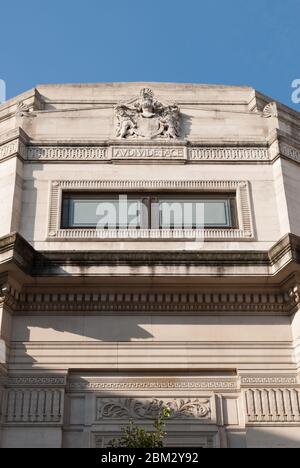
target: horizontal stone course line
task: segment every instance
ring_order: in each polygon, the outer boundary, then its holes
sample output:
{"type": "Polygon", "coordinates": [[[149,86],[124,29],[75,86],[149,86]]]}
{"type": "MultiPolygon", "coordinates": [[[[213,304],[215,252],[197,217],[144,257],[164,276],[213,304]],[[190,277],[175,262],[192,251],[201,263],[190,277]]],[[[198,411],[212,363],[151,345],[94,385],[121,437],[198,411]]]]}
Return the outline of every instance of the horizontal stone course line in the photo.
{"type": "Polygon", "coordinates": [[[81,348],[103,349],[109,353],[114,349],[124,350],[139,349],[142,351],[146,348],[154,348],[160,351],[165,349],[170,350],[203,350],[205,351],[214,349],[219,351],[219,349],[226,350],[253,350],[278,351],[286,350],[288,356],[293,350],[293,342],[287,341],[283,342],[271,341],[244,341],[234,342],[218,341],[214,342],[200,340],[202,341],[99,341],[61,341],[57,342],[47,341],[38,341],[30,342],[24,341],[20,342],[16,341],[11,341],[11,349],[24,351],[24,347],[31,350],[42,349],[45,344],[49,350],[65,349],[70,350],[81,348]]]}
{"type": "Polygon", "coordinates": [[[281,154],[291,159],[296,162],[300,163],[300,149],[297,149],[285,143],[280,143],[280,146],[279,144],[281,154]]]}
{"type": "Polygon", "coordinates": [[[24,386],[29,387],[36,386],[43,387],[60,386],[64,387],[66,384],[66,377],[52,377],[44,376],[46,377],[36,376],[18,376],[16,377],[10,377],[7,379],[6,386],[18,387],[19,386],[23,387],[24,386]]]}
{"type": "Polygon", "coordinates": [[[28,148],[28,152],[27,157],[29,161],[61,161],[76,160],[83,161],[87,160],[91,161],[98,160],[108,160],[107,149],[103,147],[89,147],[85,146],[81,147],[36,147],[32,146],[28,148]]]}
{"type": "Polygon", "coordinates": [[[241,379],[241,385],[246,387],[259,386],[267,386],[265,385],[272,386],[293,385],[297,385],[297,377],[295,376],[259,376],[242,376],[241,379]]]}
{"type": "Polygon", "coordinates": [[[149,381],[145,380],[140,382],[136,381],[105,381],[70,382],[68,386],[68,392],[111,391],[113,390],[118,391],[134,390],[145,391],[160,389],[158,390],[167,390],[171,389],[178,390],[187,390],[210,389],[237,389],[238,386],[236,381],[224,380],[209,380],[209,379],[201,381],[175,381],[177,382],[159,380],[155,381],[149,381]]]}
{"type": "Polygon", "coordinates": [[[125,293],[113,293],[51,294],[47,293],[27,294],[22,293],[16,309],[23,312],[41,311],[72,311],[121,312],[168,312],[201,313],[220,312],[279,313],[284,314],[289,312],[291,308],[288,296],[284,294],[261,293],[257,294],[217,293],[125,293]]]}
{"type": "Polygon", "coordinates": [[[99,160],[99,161],[140,159],[145,160],[158,159],[165,160],[182,159],[190,161],[205,161],[209,160],[232,161],[270,161],[270,156],[267,148],[258,148],[249,147],[241,148],[229,147],[225,148],[217,147],[190,148],[182,147],[166,147],[162,146],[146,147],[130,146],[122,147],[114,147],[113,145],[111,154],[106,147],[41,147],[29,146],[27,158],[30,161],[76,160],[80,161],[85,160],[99,160]]]}
{"type": "Polygon", "coordinates": [[[182,230],[178,229],[172,230],[166,230],[144,229],[140,230],[132,229],[116,230],[112,229],[106,230],[84,229],[64,229],[56,232],[50,231],[50,235],[51,239],[55,238],[60,239],[95,239],[99,240],[116,239],[132,240],[133,239],[139,240],[144,239],[159,240],[163,239],[176,240],[191,240],[200,242],[204,239],[227,239],[231,238],[236,239],[253,238],[251,230],[226,230],[222,229],[192,230],[182,230]]]}
{"type": "MultiPolygon", "coordinates": [[[[165,145],[156,146],[140,146],[136,145],[120,147],[118,146],[94,146],[90,145],[72,146],[38,146],[32,145],[26,146],[20,139],[16,139],[0,146],[0,161],[15,155],[19,155],[23,160],[28,162],[75,161],[87,162],[89,161],[100,162],[140,160],[163,160],[193,162],[224,162],[267,162],[271,163],[273,159],[267,147],[250,147],[230,146],[226,147],[218,146],[205,146],[201,147],[175,146],[166,147],[165,145]]],[[[281,155],[294,161],[300,163],[300,149],[283,142],[279,142],[279,146],[281,155]]]]}

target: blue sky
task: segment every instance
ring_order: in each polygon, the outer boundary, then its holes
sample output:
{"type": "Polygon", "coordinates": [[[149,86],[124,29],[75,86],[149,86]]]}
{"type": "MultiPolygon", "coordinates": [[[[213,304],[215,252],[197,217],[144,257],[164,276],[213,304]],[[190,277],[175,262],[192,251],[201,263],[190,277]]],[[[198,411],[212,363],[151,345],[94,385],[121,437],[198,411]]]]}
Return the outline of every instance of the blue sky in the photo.
{"type": "Polygon", "coordinates": [[[149,1],[141,0],[9,0],[0,6],[1,27],[0,78],[6,81],[8,99],[40,83],[131,81],[160,81],[231,84],[236,85],[250,85],[300,111],[300,104],[293,104],[291,82],[300,77],[299,37],[300,0],[153,0],[149,1]]]}

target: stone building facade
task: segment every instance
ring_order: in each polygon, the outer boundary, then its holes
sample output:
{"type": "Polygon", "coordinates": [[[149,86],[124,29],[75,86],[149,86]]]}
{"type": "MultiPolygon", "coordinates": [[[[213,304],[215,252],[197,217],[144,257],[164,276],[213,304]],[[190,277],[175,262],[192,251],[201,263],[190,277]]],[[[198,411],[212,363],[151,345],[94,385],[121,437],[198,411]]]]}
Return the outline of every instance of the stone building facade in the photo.
{"type": "Polygon", "coordinates": [[[0,447],[102,447],[119,434],[122,426],[132,417],[147,428],[162,406],[171,408],[167,442],[168,446],[223,447],[300,447],[300,133],[300,114],[247,87],[145,83],[86,85],[42,85],[0,105],[0,396],[0,447]]]}

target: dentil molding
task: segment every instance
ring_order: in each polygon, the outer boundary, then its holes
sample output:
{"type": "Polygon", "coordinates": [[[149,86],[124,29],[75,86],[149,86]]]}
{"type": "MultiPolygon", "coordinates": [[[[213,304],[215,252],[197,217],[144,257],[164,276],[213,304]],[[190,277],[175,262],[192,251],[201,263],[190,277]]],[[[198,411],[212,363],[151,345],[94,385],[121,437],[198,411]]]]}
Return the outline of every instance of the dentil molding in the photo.
{"type": "Polygon", "coordinates": [[[193,314],[228,314],[232,315],[241,314],[251,314],[290,315],[294,307],[289,298],[288,294],[278,293],[189,293],[179,292],[164,293],[124,293],[120,292],[112,293],[99,292],[91,293],[21,293],[15,308],[15,313],[63,313],[86,312],[106,315],[125,313],[136,314],[146,313],[159,314],[180,314],[184,313],[193,314]]]}

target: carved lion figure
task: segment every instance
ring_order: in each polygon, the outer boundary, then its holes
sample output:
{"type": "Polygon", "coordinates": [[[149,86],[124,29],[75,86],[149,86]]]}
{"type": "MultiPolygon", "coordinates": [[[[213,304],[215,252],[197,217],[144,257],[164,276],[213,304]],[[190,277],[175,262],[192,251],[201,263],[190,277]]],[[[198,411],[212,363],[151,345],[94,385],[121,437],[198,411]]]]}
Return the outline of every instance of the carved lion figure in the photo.
{"type": "Polygon", "coordinates": [[[116,107],[116,116],[118,120],[117,133],[117,137],[122,139],[129,135],[133,136],[136,133],[135,130],[137,127],[136,123],[133,117],[132,113],[126,106],[122,105],[116,107]]]}

